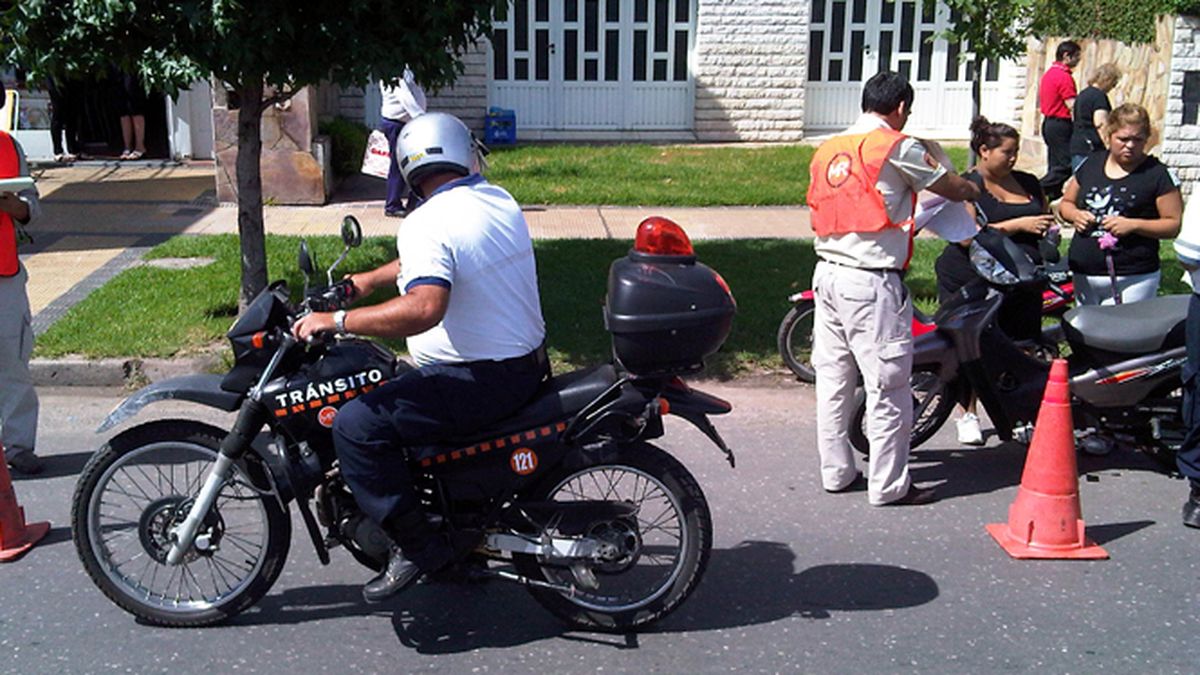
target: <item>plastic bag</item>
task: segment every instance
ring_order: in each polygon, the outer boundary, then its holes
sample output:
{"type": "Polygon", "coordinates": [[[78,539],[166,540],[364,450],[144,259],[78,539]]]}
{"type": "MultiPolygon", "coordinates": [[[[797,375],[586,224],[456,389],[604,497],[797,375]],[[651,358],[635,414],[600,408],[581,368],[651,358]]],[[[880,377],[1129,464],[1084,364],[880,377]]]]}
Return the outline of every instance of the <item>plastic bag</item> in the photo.
{"type": "Polygon", "coordinates": [[[380,130],[373,130],[369,136],[367,142],[362,164],[361,173],[368,175],[386,179],[388,175],[390,166],[390,148],[386,136],[380,130]]]}

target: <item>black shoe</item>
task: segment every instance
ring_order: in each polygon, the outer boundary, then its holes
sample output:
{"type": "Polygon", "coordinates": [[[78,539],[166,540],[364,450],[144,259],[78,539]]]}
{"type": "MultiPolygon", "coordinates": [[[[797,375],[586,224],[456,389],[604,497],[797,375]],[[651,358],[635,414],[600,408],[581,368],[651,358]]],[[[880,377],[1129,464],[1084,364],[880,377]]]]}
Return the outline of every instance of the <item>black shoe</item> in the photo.
{"type": "Polygon", "coordinates": [[[373,604],[379,603],[405,590],[421,577],[422,571],[416,564],[404,557],[402,553],[398,547],[393,547],[387,565],[383,571],[364,585],[362,592],[365,602],[373,604]]]}
{"type": "Polygon", "coordinates": [[[932,503],[938,500],[935,488],[919,488],[914,485],[910,488],[905,496],[897,500],[890,502],[884,505],[890,506],[913,505],[923,505],[932,503]]]}
{"type": "Polygon", "coordinates": [[[862,491],[867,489],[867,482],[862,472],[860,470],[850,484],[840,489],[833,490],[825,488],[825,492],[832,494],[836,494],[862,491]]]}
{"type": "Polygon", "coordinates": [[[385,216],[390,217],[401,218],[407,216],[407,209],[385,209],[385,216]]]}
{"type": "Polygon", "coordinates": [[[7,458],[8,465],[14,472],[24,475],[34,475],[39,474],[43,471],[44,467],[42,460],[32,451],[25,451],[7,458]]]}
{"type": "Polygon", "coordinates": [[[1184,504],[1182,510],[1182,519],[1185,526],[1193,528],[1200,528],[1200,488],[1193,486],[1188,500],[1184,504]]]}

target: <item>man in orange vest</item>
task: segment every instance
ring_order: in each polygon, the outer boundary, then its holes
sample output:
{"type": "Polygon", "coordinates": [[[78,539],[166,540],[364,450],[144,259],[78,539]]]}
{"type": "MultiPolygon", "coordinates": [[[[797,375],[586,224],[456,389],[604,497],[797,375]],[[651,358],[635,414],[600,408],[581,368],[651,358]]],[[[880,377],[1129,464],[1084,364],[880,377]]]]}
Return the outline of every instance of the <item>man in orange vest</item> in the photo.
{"type": "Polygon", "coordinates": [[[949,171],[930,154],[937,146],[901,134],[911,112],[915,91],[902,75],[884,70],[866,81],[862,97],[862,115],[850,129],[820,145],[813,158],[808,196],[818,262],[812,279],[816,302],[812,361],[816,372],[817,430],[823,488],[829,492],[843,492],[862,487],[862,474],[857,470],[847,434],[860,370],[866,395],[866,435],[871,446],[866,485],[870,505],[921,504],[936,501],[934,490],[913,487],[907,468],[912,417],[910,377],[912,361],[912,303],[901,278],[911,257],[916,194],[926,189],[956,202],[978,198],[979,188],[949,171]]]}
{"type": "MultiPolygon", "coordinates": [[[[40,460],[34,453],[38,416],[38,402],[28,367],[33,345],[30,308],[26,288],[27,275],[17,256],[16,222],[27,224],[41,212],[36,188],[27,188],[18,192],[0,191],[0,436],[8,463],[15,472],[34,475],[43,469],[40,460]]],[[[30,176],[22,146],[7,133],[0,131],[0,179],[30,176]]],[[[0,100],[4,100],[6,90],[0,81],[0,100]]]]}

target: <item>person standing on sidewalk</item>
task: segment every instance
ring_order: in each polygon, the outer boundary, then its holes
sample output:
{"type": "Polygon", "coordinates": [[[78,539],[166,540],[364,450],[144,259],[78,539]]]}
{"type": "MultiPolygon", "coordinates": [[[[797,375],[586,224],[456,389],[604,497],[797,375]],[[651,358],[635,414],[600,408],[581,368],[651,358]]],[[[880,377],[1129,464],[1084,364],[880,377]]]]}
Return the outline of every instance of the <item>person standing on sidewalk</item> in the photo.
{"type": "Polygon", "coordinates": [[[869,503],[876,506],[888,504],[925,504],[936,500],[935,490],[913,487],[908,471],[911,425],[912,303],[902,278],[911,256],[916,194],[924,188],[954,201],[974,200],[980,193],[976,185],[948,171],[934,157],[936,146],[901,134],[911,112],[915,90],[901,74],[884,70],[866,81],[862,96],[862,116],[850,129],[820,145],[813,158],[808,196],[818,260],[813,279],[816,304],[812,360],[816,373],[817,429],[822,485],[827,492],[845,492],[862,483],[847,436],[860,370],[867,398],[866,433],[870,445],[867,487],[869,503]]]}
{"type": "Polygon", "coordinates": [[[405,202],[410,190],[397,161],[397,140],[405,124],[426,112],[426,98],[423,90],[415,81],[412,71],[406,67],[401,78],[392,81],[384,80],[380,82],[382,96],[381,115],[381,129],[388,141],[390,157],[390,163],[387,180],[387,195],[385,203],[385,216],[398,217],[405,215],[408,209],[405,202]]]}
{"type": "Polygon", "coordinates": [[[1071,71],[1080,63],[1081,49],[1077,43],[1068,40],[1059,44],[1056,50],[1056,60],[1041,78],[1039,89],[1039,108],[1043,117],[1042,136],[1047,152],[1047,172],[1040,181],[1044,192],[1049,200],[1058,199],[1062,194],[1063,185],[1072,173],[1070,144],[1073,131],[1072,110],[1078,92],[1071,71]]]}
{"type": "MultiPolygon", "coordinates": [[[[29,363],[33,346],[30,308],[26,288],[27,274],[17,255],[17,223],[28,224],[40,214],[37,188],[27,188],[18,192],[0,191],[0,436],[9,466],[20,474],[36,474],[42,470],[41,462],[34,452],[38,418],[38,401],[29,370],[29,363]]],[[[30,176],[24,152],[19,143],[7,133],[0,131],[0,179],[30,176]]],[[[5,97],[4,85],[0,82],[0,101],[5,97]]]]}

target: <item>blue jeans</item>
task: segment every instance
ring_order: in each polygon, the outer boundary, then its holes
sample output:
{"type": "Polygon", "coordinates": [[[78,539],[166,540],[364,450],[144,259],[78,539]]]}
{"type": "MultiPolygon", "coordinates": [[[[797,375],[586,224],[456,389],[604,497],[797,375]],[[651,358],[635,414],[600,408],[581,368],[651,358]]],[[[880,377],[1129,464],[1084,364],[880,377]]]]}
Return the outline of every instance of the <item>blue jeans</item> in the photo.
{"type": "Polygon", "coordinates": [[[407,448],[433,444],[454,434],[464,434],[499,421],[517,411],[533,397],[546,373],[545,364],[537,365],[537,359],[522,357],[516,359],[425,366],[405,373],[370,392],[347,403],[338,411],[333,428],[333,440],[343,476],[363,512],[380,525],[390,517],[413,510],[419,503],[409,467],[407,448]]]}
{"type": "Polygon", "coordinates": [[[387,181],[387,196],[385,202],[385,212],[404,211],[404,199],[407,195],[408,188],[398,164],[397,157],[397,139],[405,123],[385,118],[381,122],[381,130],[388,140],[390,157],[390,163],[387,181]]]}

